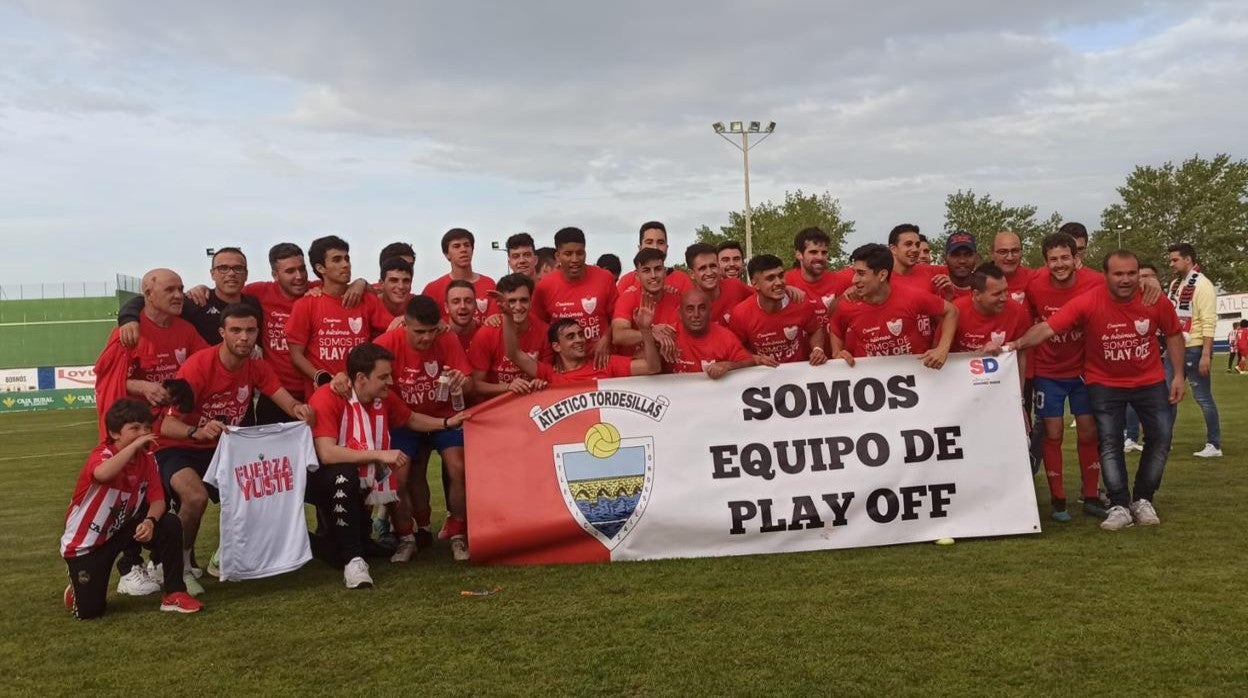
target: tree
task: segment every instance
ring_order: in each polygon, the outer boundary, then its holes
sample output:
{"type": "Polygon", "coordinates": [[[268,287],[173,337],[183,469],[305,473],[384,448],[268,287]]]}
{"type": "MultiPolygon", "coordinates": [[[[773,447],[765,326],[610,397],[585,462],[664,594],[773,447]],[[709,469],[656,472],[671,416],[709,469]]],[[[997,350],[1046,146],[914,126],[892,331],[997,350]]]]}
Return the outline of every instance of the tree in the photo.
{"type": "MultiPolygon", "coordinates": [[[[832,241],[829,247],[829,266],[836,267],[845,261],[844,243],[846,236],[854,230],[854,221],[843,219],[839,200],[832,198],[830,193],[805,195],[801,189],[786,193],[784,201],[779,206],[769,200],[752,208],[753,254],[773,254],[788,262],[794,258],[793,238],[800,230],[810,227],[818,227],[827,233],[832,241]]],[[[698,241],[716,245],[729,239],[745,244],[745,211],[729,212],[729,223],[715,232],[705,224],[694,231],[698,241]]]]}
{"type": "Polygon", "coordinates": [[[1167,246],[1180,242],[1188,242],[1196,248],[1203,272],[1227,292],[1248,291],[1248,160],[1232,160],[1226,153],[1207,160],[1196,155],[1177,166],[1168,161],[1160,167],[1137,166],[1117,191],[1123,201],[1108,206],[1102,213],[1101,228],[1092,238],[1088,258],[1098,264],[1109,251],[1121,246],[1136,252],[1142,259],[1157,264],[1166,278],[1167,246]]]}
{"type": "Polygon", "coordinates": [[[1032,205],[1006,206],[1004,202],[995,200],[988,194],[979,197],[971,190],[961,191],[947,196],[944,229],[944,235],[938,240],[931,240],[933,250],[943,253],[945,239],[956,230],[964,230],[974,235],[982,257],[986,260],[990,257],[993,241],[998,232],[1012,231],[1018,234],[1022,243],[1024,263],[1028,266],[1035,267],[1042,264],[1040,249],[1042,237],[1057,230],[1062,223],[1062,217],[1056,212],[1051,213],[1048,218],[1040,221],[1036,221],[1037,207],[1032,205]]]}

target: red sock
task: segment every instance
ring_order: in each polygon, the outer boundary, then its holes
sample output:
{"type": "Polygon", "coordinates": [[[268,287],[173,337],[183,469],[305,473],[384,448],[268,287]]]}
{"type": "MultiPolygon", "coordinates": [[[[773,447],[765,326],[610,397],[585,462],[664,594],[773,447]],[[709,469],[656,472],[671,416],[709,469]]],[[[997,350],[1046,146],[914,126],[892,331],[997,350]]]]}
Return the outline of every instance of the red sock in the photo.
{"type": "Polygon", "coordinates": [[[1050,490],[1053,499],[1065,500],[1063,477],[1062,472],[1063,468],[1062,439],[1053,440],[1046,437],[1042,441],[1044,467],[1050,490]]]}
{"type": "Polygon", "coordinates": [[[428,528],[431,524],[432,509],[428,508],[416,510],[414,513],[416,525],[421,528],[428,528]]]}
{"type": "Polygon", "coordinates": [[[1098,495],[1098,488],[1100,481],[1101,471],[1098,442],[1094,440],[1078,441],[1077,449],[1081,473],[1082,487],[1082,492],[1086,500],[1090,498],[1095,499],[1098,495]]]}

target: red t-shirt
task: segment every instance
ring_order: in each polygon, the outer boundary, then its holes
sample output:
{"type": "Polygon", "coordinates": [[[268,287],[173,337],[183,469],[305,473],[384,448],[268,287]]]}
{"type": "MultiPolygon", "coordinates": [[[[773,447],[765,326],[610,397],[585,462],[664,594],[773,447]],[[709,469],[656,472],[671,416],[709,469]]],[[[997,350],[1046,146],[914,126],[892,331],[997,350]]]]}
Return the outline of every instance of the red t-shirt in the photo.
{"type": "Polygon", "coordinates": [[[720,292],[718,297],[711,302],[710,309],[711,319],[721,325],[727,327],[732,308],[745,300],[754,296],[755,292],[753,288],[737,279],[724,276],[720,281],[720,292]]]}
{"type": "Polygon", "coordinates": [[[630,358],[621,356],[613,355],[609,357],[607,366],[601,370],[595,368],[593,357],[589,357],[581,366],[574,370],[566,372],[557,372],[552,364],[545,362],[538,362],[538,373],[536,377],[546,381],[553,387],[584,382],[599,379],[622,377],[628,377],[632,375],[630,358]]]}
{"type": "Polygon", "coordinates": [[[1103,285],[1077,297],[1048,318],[1047,323],[1055,332],[1068,333],[1077,326],[1081,326],[1085,346],[1083,376],[1086,383],[1121,388],[1136,388],[1164,381],[1165,377],[1156,336],[1159,331],[1166,336],[1178,334],[1180,330],[1177,314],[1172,304],[1159,302],[1149,306],[1144,305],[1141,292],[1137,292],[1129,301],[1118,302],[1103,285]]]}
{"type": "Polygon", "coordinates": [[[1020,265],[1013,274],[1006,277],[1007,283],[1007,289],[1010,299],[1025,306],[1027,305],[1026,296],[1026,289],[1028,285],[1037,271],[1020,265]]]}
{"type": "MultiPolygon", "coordinates": [[[[178,416],[186,424],[202,428],[208,422],[218,419],[231,426],[240,425],[251,403],[254,389],[270,397],[282,388],[276,373],[265,360],[244,359],[240,368],[231,372],[220,360],[221,346],[206,348],[191,356],[178,372],[177,377],[186,380],[195,397],[195,407],[190,414],[182,414],[171,406],[169,413],[178,416]]],[[[175,447],[214,449],[216,441],[202,441],[161,438],[158,450],[175,447]]]]}
{"type": "Polygon", "coordinates": [[[706,333],[701,336],[695,336],[686,331],[683,326],[678,328],[676,338],[677,360],[669,367],[671,373],[701,373],[711,364],[723,361],[738,362],[751,360],[752,356],[745,349],[738,337],[728,329],[713,322],[708,324],[706,333]]]}
{"type": "Polygon", "coordinates": [[[983,315],[976,309],[971,297],[968,295],[957,298],[951,302],[959,312],[958,325],[951,347],[954,352],[976,351],[991,341],[999,346],[1019,338],[1032,325],[1027,308],[1007,298],[1003,311],[995,315],[983,315]]]}
{"type": "Polygon", "coordinates": [[[290,359],[286,330],[286,324],[298,299],[289,297],[283,293],[279,284],[271,281],[248,283],[244,288],[244,292],[258,298],[265,316],[263,327],[265,336],[260,340],[265,357],[279,377],[283,387],[297,397],[303,398],[306,387],[306,379],[293,365],[290,359]]]}
{"type": "MultiPolygon", "coordinates": [[[[343,417],[349,400],[334,393],[330,385],[323,385],[316,390],[308,402],[316,417],[313,432],[313,438],[324,437],[333,438],[338,443],[341,434],[343,417]]],[[[376,417],[381,417],[388,427],[405,425],[413,413],[393,391],[387,391],[384,397],[362,405],[371,423],[376,417]]],[[[343,446],[351,447],[347,444],[337,443],[343,446]]]]}
{"type": "Polygon", "coordinates": [[[560,270],[545,275],[537,284],[532,298],[531,311],[535,317],[551,325],[557,319],[572,318],[582,326],[587,340],[596,342],[609,326],[618,295],[612,274],[598,267],[586,266],[582,277],[574,282],[569,282],[560,270]]]}
{"type": "MultiPolygon", "coordinates": [[[[498,312],[497,306],[488,294],[496,288],[495,281],[486,275],[478,274],[478,279],[471,282],[476,298],[476,310],[473,318],[479,323],[483,322],[485,318],[498,312]]],[[[441,310],[443,321],[449,320],[445,305],[447,288],[453,279],[449,273],[430,282],[424,287],[422,294],[433,298],[441,310]]]]}
{"type": "Polygon", "coordinates": [[[209,346],[190,322],[175,317],[170,319],[170,324],[166,327],[159,326],[144,313],[140,313],[140,337],[134,353],[135,357],[128,370],[128,378],[159,383],[174,377],[183,363],[192,355],[209,346]]]}
{"type": "Polygon", "coordinates": [[[936,294],[937,292],[932,281],[935,276],[948,274],[947,267],[920,263],[913,266],[909,274],[902,275],[896,266],[890,276],[890,286],[895,289],[902,288],[936,294]]]}
{"type": "MultiPolygon", "coordinates": [[[[687,291],[693,289],[693,281],[687,273],[679,270],[671,269],[665,279],[665,285],[676,289],[678,297],[687,291]]],[[[621,298],[624,294],[640,289],[636,279],[636,270],[630,270],[621,276],[617,285],[617,293],[621,298]]]]}
{"type": "Polygon", "coordinates": [[[852,285],[853,279],[853,268],[842,269],[834,272],[826,271],[818,280],[813,282],[806,280],[800,268],[793,268],[786,272],[784,278],[787,285],[801,290],[807,294],[806,302],[810,303],[814,308],[816,316],[821,324],[825,323],[827,318],[827,305],[852,285]]]}
{"type": "Polygon", "coordinates": [[[154,456],[149,451],[139,451],[112,480],[100,483],[93,478],[94,471],[117,452],[112,444],[102,442],[91,451],[78,477],[66,516],[64,532],[60,542],[61,556],[68,559],[79,557],[97,549],[118,533],[139,511],[142,504],[163,500],[165,496],[154,456]]]}
{"type": "MultiPolygon", "coordinates": [[[[468,351],[468,359],[474,371],[484,371],[486,382],[498,384],[509,384],[518,377],[524,377],[519,369],[504,352],[502,328],[484,326],[476,334],[468,351]]],[[[530,316],[528,327],[519,337],[520,350],[536,360],[550,361],[552,357],[552,349],[547,339],[548,325],[530,316]]]]}
{"type": "Polygon", "coordinates": [[[770,356],[780,363],[802,362],[809,358],[810,338],[821,326],[815,315],[814,307],[808,303],[794,303],[785,298],[779,311],[774,313],[767,313],[760,307],[757,295],[738,304],[730,311],[729,328],[752,353],[770,356]]]}
{"type": "MultiPolygon", "coordinates": [[[[1068,331],[1059,332],[1047,341],[1036,347],[1032,353],[1036,376],[1061,379],[1078,377],[1082,372],[1084,364],[1084,341],[1082,327],[1075,326],[1068,331]]],[[[1095,274],[1076,273],[1074,282],[1069,288],[1054,287],[1047,269],[1034,274],[1026,289],[1026,294],[1030,314],[1038,321],[1046,321],[1066,304],[1086,292],[1104,284],[1104,280],[1095,274]]]]}
{"type": "Polygon", "coordinates": [[[891,286],[890,294],[883,303],[875,305],[859,300],[843,300],[830,318],[830,331],[844,342],[844,347],[855,357],[921,354],[931,348],[932,317],[943,313],[945,301],[935,294],[891,286]]]}
{"type": "Polygon", "coordinates": [[[480,323],[475,323],[465,331],[461,333],[449,332],[453,334],[466,354],[472,342],[482,327],[480,323]]]}
{"type": "Polygon", "coordinates": [[[385,333],[375,340],[376,344],[385,348],[394,354],[393,371],[394,383],[392,388],[413,411],[436,417],[447,417],[455,415],[450,400],[440,402],[436,400],[437,381],[444,366],[459,370],[467,375],[471,374],[471,366],[457,338],[450,332],[440,333],[426,351],[414,350],[407,338],[405,328],[399,327],[385,333]]]}
{"type": "MultiPolygon", "coordinates": [[[[667,287],[655,304],[653,324],[666,324],[674,328],[680,326],[680,292],[673,288],[667,287]]],[[[633,320],[633,312],[642,304],[642,291],[635,289],[619,296],[614,309],[613,319],[625,319],[631,324],[633,320]]]]}
{"type": "MultiPolygon", "coordinates": [[[[375,295],[365,293],[359,305],[351,309],[343,308],[341,299],[327,295],[305,296],[294,303],[293,308],[285,326],[288,344],[305,346],[305,355],[315,368],[334,374],[345,371],[347,353],[356,346],[385,331],[394,319],[375,295]]],[[[311,380],[307,378],[305,395],[314,389],[311,380]]]]}

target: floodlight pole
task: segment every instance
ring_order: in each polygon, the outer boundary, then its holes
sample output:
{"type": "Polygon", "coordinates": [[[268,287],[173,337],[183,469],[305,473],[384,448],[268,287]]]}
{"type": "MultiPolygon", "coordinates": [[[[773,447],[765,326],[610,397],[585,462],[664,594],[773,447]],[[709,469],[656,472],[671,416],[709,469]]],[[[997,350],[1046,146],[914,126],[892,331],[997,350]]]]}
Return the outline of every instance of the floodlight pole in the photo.
{"type": "Polygon", "coordinates": [[[752,210],[750,199],[749,158],[748,154],[751,148],[756,146],[773,133],[775,126],[775,122],[769,122],[766,128],[762,128],[761,122],[730,122],[731,126],[726,129],[721,121],[712,125],[715,132],[743,153],[745,209],[745,255],[747,259],[752,257],[752,210]],[[725,131],[732,133],[740,132],[741,140],[740,146],[726,135],[725,131]],[[752,146],[748,137],[751,132],[764,134],[752,146]]]}

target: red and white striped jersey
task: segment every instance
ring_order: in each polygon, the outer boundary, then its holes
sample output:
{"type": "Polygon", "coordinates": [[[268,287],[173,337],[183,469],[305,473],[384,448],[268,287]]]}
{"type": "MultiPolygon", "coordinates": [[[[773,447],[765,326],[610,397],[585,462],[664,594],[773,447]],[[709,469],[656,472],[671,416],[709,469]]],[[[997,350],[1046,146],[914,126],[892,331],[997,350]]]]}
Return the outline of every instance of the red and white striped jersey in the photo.
{"type": "Polygon", "coordinates": [[[154,456],[142,450],[110,481],[102,483],[95,481],[93,474],[96,468],[115,454],[114,445],[103,442],[91,451],[83,468],[79,475],[66,517],[65,530],[60,542],[61,555],[65,558],[75,558],[94,551],[110,539],[136,515],[144,501],[151,502],[165,499],[154,456]]]}

